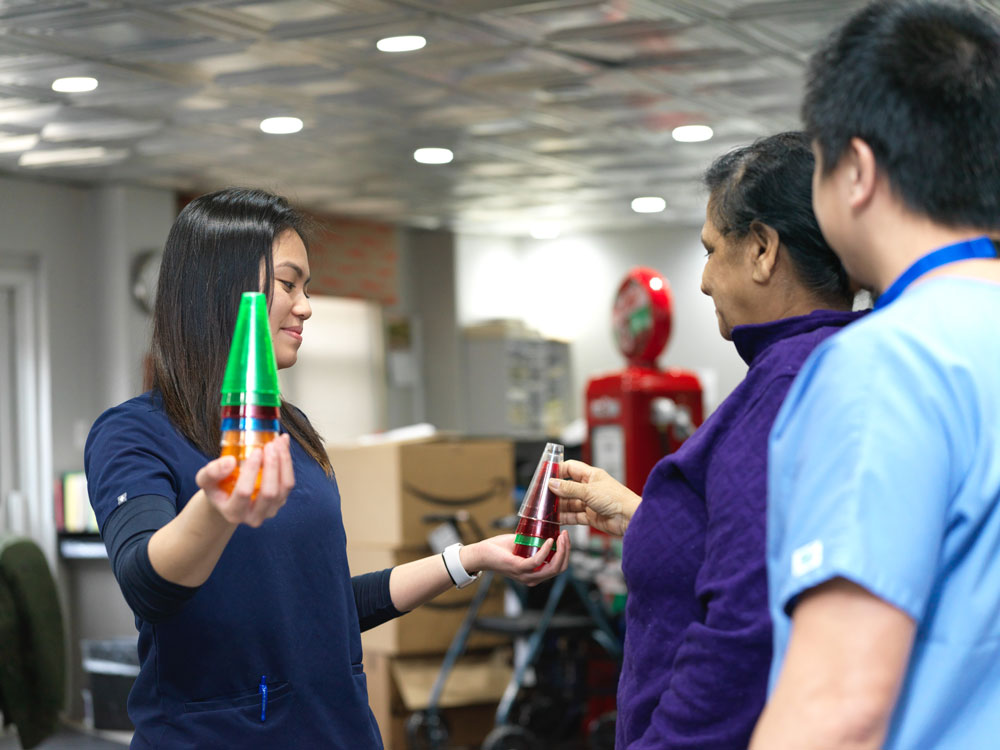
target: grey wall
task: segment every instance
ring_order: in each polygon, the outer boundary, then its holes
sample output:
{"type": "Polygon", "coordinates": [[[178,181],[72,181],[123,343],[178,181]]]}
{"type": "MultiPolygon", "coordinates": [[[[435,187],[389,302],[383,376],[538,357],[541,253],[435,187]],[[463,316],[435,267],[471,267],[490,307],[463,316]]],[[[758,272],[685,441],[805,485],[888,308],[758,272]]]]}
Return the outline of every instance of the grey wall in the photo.
{"type": "MultiPolygon", "coordinates": [[[[149,319],[131,302],[128,276],[133,256],[143,249],[161,247],[175,212],[175,195],[168,191],[119,186],[88,188],[0,177],[0,264],[17,262],[21,258],[33,259],[40,269],[46,311],[51,379],[50,391],[53,468],[55,473],[83,469],[83,446],[89,426],[104,409],[139,392],[140,364],[147,345],[149,319]]],[[[134,621],[119,592],[107,561],[60,561],[55,574],[59,581],[70,646],[70,715],[80,717],[81,713],[78,639],[135,635],[134,621]]]]}
{"type": "Polygon", "coordinates": [[[57,472],[82,466],[82,455],[75,447],[74,427],[79,420],[92,419],[99,402],[100,380],[97,376],[101,355],[97,311],[100,301],[94,292],[98,273],[94,263],[96,246],[95,228],[96,220],[92,208],[92,195],[88,190],[0,178],[0,263],[11,262],[19,256],[35,260],[40,268],[43,294],[47,300],[53,440],[53,465],[57,472]],[[94,376],[81,377],[81,373],[94,376]]]}
{"type": "Polygon", "coordinates": [[[398,227],[396,236],[398,271],[397,304],[383,309],[384,321],[386,325],[393,321],[408,321],[410,328],[412,345],[408,351],[394,352],[387,349],[386,372],[386,428],[390,429],[422,422],[426,419],[422,373],[420,367],[421,357],[419,324],[414,314],[413,301],[413,266],[410,237],[412,230],[398,227]],[[400,357],[402,362],[393,360],[400,357]],[[406,367],[413,364],[412,370],[406,367]]]}
{"type": "Polygon", "coordinates": [[[82,469],[84,439],[91,423],[104,409],[137,393],[140,385],[140,363],[147,344],[149,320],[130,300],[128,277],[132,257],[142,249],[162,247],[176,208],[173,192],[120,186],[81,188],[0,177],[0,263],[13,256],[38,259],[47,305],[52,409],[53,465],[56,472],[82,469]]]}
{"type": "Polygon", "coordinates": [[[113,405],[141,392],[141,362],[148,345],[152,319],[131,299],[130,273],[135,257],[143,251],[162,249],[171,224],[176,215],[176,201],[173,192],[145,188],[118,186],[104,186],[94,189],[91,199],[97,219],[95,260],[100,272],[97,282],[100,297],[101,355],[101,368],[105,374],[100,395],[103,407],[113,405]]]}
{"type": "Polygon", "coordinates": [[[405,280],[405,295],[417,325],[423,398],[423,418],[440,429],[461,430],[464,426],[463,383],[461,370],[456,301],[455,237],[448,232],[413,229],[404,233],[403,250],[407,257],[405,280]]]}

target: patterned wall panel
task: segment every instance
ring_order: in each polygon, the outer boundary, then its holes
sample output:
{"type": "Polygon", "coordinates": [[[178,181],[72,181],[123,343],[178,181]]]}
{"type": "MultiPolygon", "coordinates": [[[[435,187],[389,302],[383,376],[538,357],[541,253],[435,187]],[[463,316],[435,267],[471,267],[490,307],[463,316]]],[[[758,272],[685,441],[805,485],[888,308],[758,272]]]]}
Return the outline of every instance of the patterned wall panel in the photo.
{"type": "Polygon", "coordinates": [[[320,226],[312,239],[310,249],[310,262],[312,274],[311,293],[374,300],[386,306],[396,305],[398,297],[398,263],[397,230],[392,225],[337,217],[316,217],[320,226]]]}

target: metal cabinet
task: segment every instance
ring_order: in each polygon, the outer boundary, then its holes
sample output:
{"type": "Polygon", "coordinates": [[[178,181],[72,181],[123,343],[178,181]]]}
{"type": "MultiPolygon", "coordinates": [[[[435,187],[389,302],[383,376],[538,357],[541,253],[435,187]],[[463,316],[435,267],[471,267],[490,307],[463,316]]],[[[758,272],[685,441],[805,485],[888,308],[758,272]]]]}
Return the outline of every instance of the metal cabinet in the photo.
{"type": "Polygon", "coordinates": [[[573,401],[569,348],[568,342],[539,338],[502,336],[488,337],[468,333],[463,337],[467,432],[476,435],[500,435],[522,438],[532,438],[558,435],[571,417],[573,401]]]}

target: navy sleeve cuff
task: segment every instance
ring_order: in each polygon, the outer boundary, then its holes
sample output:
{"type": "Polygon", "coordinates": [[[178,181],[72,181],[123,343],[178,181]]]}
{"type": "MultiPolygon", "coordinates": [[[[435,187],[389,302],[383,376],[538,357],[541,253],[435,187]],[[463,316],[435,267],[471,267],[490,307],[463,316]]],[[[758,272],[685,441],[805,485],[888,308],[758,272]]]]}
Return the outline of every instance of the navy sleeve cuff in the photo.
{"type": "Polygon", "coordinates": [[[357,609],[360,628],[362,632],[382,624],[403,614],[392,603],[389,584],[392,568],[352,577],[352,585],[357,609]]]}
{"type": "Polygon", "coordinates": [[[148,554],[148,542],[153,533],[171,521],[176,515],[175,507],[169,499],[158,495],[147,495],[129,499],[109,516],[102,530],[102,534],[113,570],[127,603],[139,619],[156,624],[177,613],[198,589],[173,583],[161,577],[152,567],[148,554]]]}

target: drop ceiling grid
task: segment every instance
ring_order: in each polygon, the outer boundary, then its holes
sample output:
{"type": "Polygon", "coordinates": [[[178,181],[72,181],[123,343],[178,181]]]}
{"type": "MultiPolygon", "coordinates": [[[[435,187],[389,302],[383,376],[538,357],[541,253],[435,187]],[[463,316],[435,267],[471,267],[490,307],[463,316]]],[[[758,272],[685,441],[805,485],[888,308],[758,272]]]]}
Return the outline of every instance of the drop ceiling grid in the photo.
{"type": "Polygon", "coordinates": [[[699,175],[716,154],[766,133],[796,126],[804,62],[820,38],[859,3],[810,0],[615,0],[271,0],[51,0],[5,3],[0,10],[0,138],[39,135],[35,150],[104,147],[116,154],[104,164],[27,168],[18,166],[19,153],[0,153],[0,171],[79,181],[119,180],[191,191],[244,181],[284,190],[313,208],[391,222],[522,233],[531,221],[557,215],[566,228],[699,220],[704,207],[699,175]],[[386,56],[373,48],[382,35],[423,33],[429,45],[417,52],[386,56]],[[278,113],[299,116],[306,127],[290,137],[260,133],[259,119],[278,113]],[[92,75],[101,85],[90,94],[56,94],[48,86],[61,75],[92,75]],[[664,215],[638,217],[627,208],[637,191],[662,194],[669,204],[664,215]],[[709,123],[717,136],[705,144],[675,143],[671,128],[690,123],[709,123]],[[411,152],[423,144],[452,148],[456,159],[445,167],[415,164],[411,152]]]}

